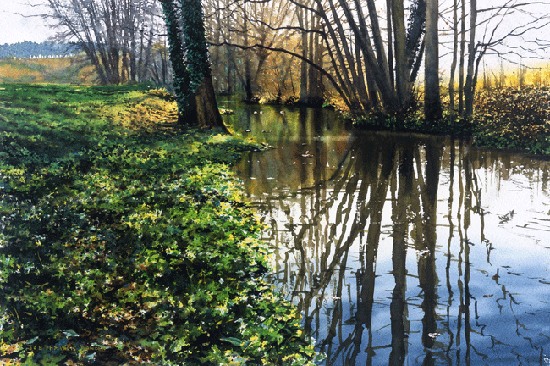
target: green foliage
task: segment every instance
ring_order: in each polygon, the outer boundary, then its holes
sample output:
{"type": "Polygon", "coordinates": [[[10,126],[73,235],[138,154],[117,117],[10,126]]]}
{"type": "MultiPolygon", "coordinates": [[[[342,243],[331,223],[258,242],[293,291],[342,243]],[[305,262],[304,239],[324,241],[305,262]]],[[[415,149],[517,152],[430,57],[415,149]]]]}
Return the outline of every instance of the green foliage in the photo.
{"type": "Polygon", "coordinates": [[[471,120],[466,120],[457,116],[445,115],[441,121],[430,122],[424,119],[422,109],[415,109],[403,118],[383,113],[374,112],[365,116],[356,117],[354,121],[356,126],[365,129],[376,129],[450,135],[466,137],[473,137],[474,142],[477,146],[515,150],[535,154],[550,154],[550,88],[544,88],[529,87],[520,90],[513,88],[505,88],[489,90],[483,90],[478,93],[475,107],[476,113],[471,120]]]}
{"type": "Polygon", "coordinates": [[[535,154],[550,154],[550,88],[543,88],[529,87],[521,90],[505,88],[480,92],[476,106],[475,127],[474,135],[476,144],[480,146],[503,148],[508,148],[535,154]]]}
{"type": "Polygon", "coordinates": [[[300,318],[293,306],[281,298],[263,278],[268,270],[268,249],[259,238],[263,225],[241,198],[239,188],[226,165],[233,162],[247,146],[237,139],[195,131],[179,132],[174,130],[142,131],[115,125],[112,110],[119,110],[118,104],[151,96],[144,91],[121,88],[83,88],[11,85],[0,88],[2,142],[0,146],[0,287],[0,361],[30,364],[100,364],[105,362],[167,364],[312,364],[316,354],[300,328],[300,318]]]}
{"type": "Polygon", "coordinates": [[[444,115],[440,121],[429,121],[424,118],[424,114],[421,109],[417,109],[404,116],[390,115],[383,113],[374,112],[366,116],[358,117],[354,118],[354,124],[358,127],[364,129],[372,129],[424,133],[442,135],[465,136],[470,136],[472,131],[472,124],[468,121],[456,117],[452,117],[448,115],[444,115]]]}

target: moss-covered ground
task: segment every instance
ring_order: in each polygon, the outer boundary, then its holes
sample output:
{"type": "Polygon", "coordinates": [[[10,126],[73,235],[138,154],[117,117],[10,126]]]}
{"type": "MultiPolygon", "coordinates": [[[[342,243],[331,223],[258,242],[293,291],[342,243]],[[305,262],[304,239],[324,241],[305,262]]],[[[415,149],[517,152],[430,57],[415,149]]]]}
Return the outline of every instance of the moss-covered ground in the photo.
{"type": "Polygon", "coordinates": [[[241,197],[240,189],[228,168],[249,145],[240,140],[210,132],[178,130],[173,124],[175,107],[162,91],[127,87],[84,87],[0,84],[0,364],[176,364],[246,364],[298,365],[311,364],[315,354],[300,325],[300,315],[264,279],[268,266],[266,245],[258,239],[263,225],[241,197]]]}

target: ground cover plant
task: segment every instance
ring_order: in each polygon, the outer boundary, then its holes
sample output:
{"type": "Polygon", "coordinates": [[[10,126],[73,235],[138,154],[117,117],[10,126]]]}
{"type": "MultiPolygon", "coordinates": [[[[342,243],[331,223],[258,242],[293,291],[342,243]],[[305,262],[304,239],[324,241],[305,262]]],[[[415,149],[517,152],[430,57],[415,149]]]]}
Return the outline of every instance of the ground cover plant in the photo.
{"type": "Polygon", "coordinates": [[[249,145],[230,137],[195,131],[177,131],[171,124],[175,107],[164,92],[130,87],[86,87],[19,85],[0,85],[0,362],[17,364],[297,364],[313,364],[314,350],[300,328],[300,315],[263,279],[268,270],[266,245],[258,239],[263,225],[241,198],[239,188],[226,167],[249,145]]]}
{"type": "Polygon", "coordinates": [[[511,87],[506,87],[488,90],[481,90],[477,98],[473,135],[475,139],[475,144],[479,146],[512,149],[529,153],[550,155],[550,87],[539,87],[532,86],[523,88],[511,87]]]}
{"type": "Polygon", "coordinates": [[[479,90],[477,94],[475,104],[475,112],[471,119],[467,120],[447,114],[439,121],[428,121],[424,119],[421,106],[412,111],[404,118],[395,117],[374,113],[365,117],[358,118],[355,122],[359,128],[389,130],[459,136],[463,138],[471,138],[474,145],[480,147],[507,149],[530,154],[550,155],[550,87],[527,86],[522,88],[515,86],[479,90]]]}

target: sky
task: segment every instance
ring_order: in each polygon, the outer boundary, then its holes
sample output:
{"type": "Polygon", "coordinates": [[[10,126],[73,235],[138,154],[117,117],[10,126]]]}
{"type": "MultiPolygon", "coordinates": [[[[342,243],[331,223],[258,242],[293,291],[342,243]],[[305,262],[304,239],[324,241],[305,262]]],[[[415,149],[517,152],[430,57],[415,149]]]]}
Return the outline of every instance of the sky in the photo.
{"type": "Polygon", "coordinates": [[[40,0],[0,0],[0,44],[21,42],[22,41],[34,41],[39,42],[44,41],[55,34],[55,31],[47,27],[43,19],[35,17],[24,17],[27,16],[40,14],[43,8],[32,6],[28,4],[36,5],[40,3],[40,0]]]}
{"type": "MultiPolygon", "coordinates": [[[[37,6],[45,0],[0,0],[0,44],[24,41],[34,41],[39,42],[44,41],[56,34],[55,30],[48,27],[43,19],[39,17],[28,17],[32,15],[37,15],[45,11],[43,7],[37,6]]],[[[550,13],[550,0],[537,0],[529,2],[529,10],[536,14],[550,13]]],[[[517,13],[512,16],[507,17],[505,24],[499,25],[499,29],[503,31],[514,27],[519,23],[527,21],[530,18],[517,13]]],[[[513,0],[478,0],[478,8],[480,9],[506,3],[526,3],[525,1],[513,0]]],[[[550,41],[550,25],[535,32],[529,33],[529,37],[536,37],[550,41]]],[[[496,56],[486,55],[485,60],[490,64],[498,64],[499,60],[496,56]]],[[[452,4],[452,0],[440,0],[440,5],[442,12],[452,4]]],[[[510,41],[512,45],[517,47],[522,45],[523,40],[518,38],[510,41]]],[[[545,60],[550,59],[550,47],[541,55],[545,60]]],[[[521,62],[531,63],[526,51],[522,52],[524,58],[521,62]]],[[[509,56],[512,62],[519,62],[519,56],[509,56]]],[[[540,58],[530,60],[535,63],[540,62],[540,58]]],[[[494,24],[499,20],[495,20],[494,24]]]]}

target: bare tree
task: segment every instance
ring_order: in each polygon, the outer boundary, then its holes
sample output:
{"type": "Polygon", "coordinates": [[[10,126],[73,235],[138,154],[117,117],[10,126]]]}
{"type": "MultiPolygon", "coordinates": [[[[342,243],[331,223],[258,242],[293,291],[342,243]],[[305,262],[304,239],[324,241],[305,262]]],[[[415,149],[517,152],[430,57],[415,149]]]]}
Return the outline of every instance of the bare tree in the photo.
{"type": "MultiPolygon", "coordinates": [[[[514,62],[520,65],[524,62],[521,56],[527,53],[536,57],[537,52],[544,49],[544,45],[538,42],[536,38],[531,41],[526,37],[529,33],[541,30],[550,25],[550,15],[540,10],[545,1],[537,2],[524,2],[516,0],[504,0],[492,2],[484,2],[477,0],[459,0],[454,0],[451,8],[453,15],[452,27],[453,41],[453,59],[450,70],[449,91],[450,103],[449,108],[452,116],[455,112],[456,103],[455,86],[458,82],[458,113],[462,118],[469,119],[473,116],[474,110],[477,81],[480,63],[488,54],[498,55],[501,60],[516,57],[520,59],[514,62]],[[455,81],[455,69],[458,63],[459,78],[455,81]],[[489,6],[480,8],[478,4],[489,4],[489,6]],[[515,51],[514,47],[521,49],[519,54],[515,51]],[[512,46],[519,42],[520,46],[512,46]]],[[[503,80],[496,80],[496,85],[503,85],[503,80]]],[[[485,78],[485,85],[489,85],[489,79],[485,78]]]]}
{"type": "Polygon", "coordinates": [[[117,84],[130,81],[137,82],[145,80],[150,73],[148,68],[152,60],[152,47],[156,40],[155,29],[157,25],[155,18],[158,14],[158,7],[154,0],[45,0],[50,10],[46,16],[55,21],[59,26],[60,31],[58,36],[64,40],[76,43],[81,49],[95,68],[100,84],[117,84]]]}

